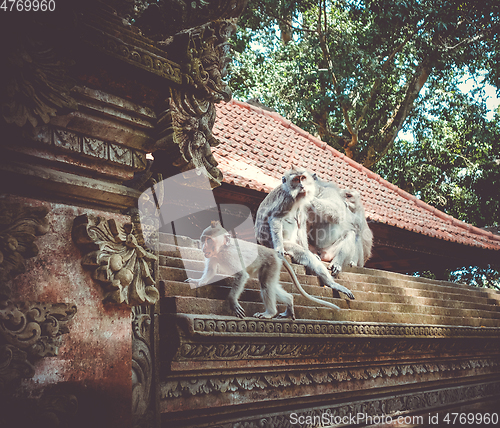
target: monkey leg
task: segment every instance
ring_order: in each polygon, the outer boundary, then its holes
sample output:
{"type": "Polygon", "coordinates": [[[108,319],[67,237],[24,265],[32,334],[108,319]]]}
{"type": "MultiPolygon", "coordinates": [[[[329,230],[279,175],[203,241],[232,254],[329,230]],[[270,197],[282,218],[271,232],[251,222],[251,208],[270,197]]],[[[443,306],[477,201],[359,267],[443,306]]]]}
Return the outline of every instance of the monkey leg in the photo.
{"type": "Polygon", "coordinates": [[[278,287],[280,287],[279,281],[280,265],[276,259],[269,259],[267,265],[260,268],[259,274],[259,278],[261,290],[261,295],[265,308],[265,312],[259,313],[255,313],[253,317],[270,319],[275,317],[277,313],[276,303],[278,287]]]}
{"type": "Polygon", "coordinates": [[[245,318],[245,312],[243,308],[239,303],[238,300],[240,296],[244,289],[245,284],[249,278],[249,274],[245,271],[241,271],[235,275],[235,281],[231,290],[228,296],[229,303],[234,311],[236,316],[240,318],[245,318]]]}
{"type": "Polygon", "coordinates": [[[261,295],[265,308],[265,312],[259,313],[255,313],[253,317],[270,319],[275,317],[277,313],[276,302],[276,292],[272,289],[272,285],[271,287],[261,284],[261,295]]]}
{"type": "Polygon", "coordinates": [[[281,284],[278,283],[277,294],[277,299],[282,303],[286,304],[286,308],[285,312],[279,314],[276,318],[290,318],[295,321],[295,315],[293,303],[293,295],[287,292],[282,288],[281,284]]]}
{"type": "Polygon", "coordinates": [[[344,237],[329,248],[324,251],[332,255],[331,261],[329,267],[333,276],[338,275],[345,266],[352,266],[355,261],[357,252],[356,243],[356,231],[349,231],[344,237]]]}
{"type": "Polygon", "coordinates": [[[341,292],[347,295],[350,299],[354,299],[354,296],[350,290],[334,281],[331,276],[328,270],[321,261],[318,260],[309,250],[290,242],[285,242],[285,250],[292,258],[295,262],[303,265],[319,277],[320,281],[327,286],[333,289],[341,292]]]}

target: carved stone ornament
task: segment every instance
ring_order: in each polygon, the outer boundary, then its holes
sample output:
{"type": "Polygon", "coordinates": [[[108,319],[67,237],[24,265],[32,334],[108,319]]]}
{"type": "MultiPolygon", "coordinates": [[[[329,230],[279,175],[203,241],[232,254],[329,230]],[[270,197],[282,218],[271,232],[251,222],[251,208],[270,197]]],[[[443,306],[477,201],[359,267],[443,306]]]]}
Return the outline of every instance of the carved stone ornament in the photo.
{"type": "MultiPolygon", "coordinates": [[[[322,426],[355,426],[356,424],[349,424],[349,415],[356,417],[359,414],[371,416],[376,423],[370,426],[397,426],[397,417],[415,413],[422,415],[418,426],[422,426],[423,421],[428,427],[430,412],[434,413],[449,404],[455,410],[460,403],[467,403],[474,399],[480,402],[486,402],[497,396],[500,392],[500,382],[493,381],[481,384],[452,386],[432,391],[418,391],[402,395],[373,398],[365,398],[359,401],[352,400],[348,403],[331,404],[307,409],[293,409],[288,413],[252,416],[236,422],[231,422],[214,425],[199,425],[200,427],[221,428],[296,428],[297,426],[318,426],[316,421],[322,421],[322,426]],[[292,412],[295,418],[301,418],[306,424],[298,425],[291,417],[292,412]],[[392,419],[392,424],[385,424],[379,421],[384,420],[384,415],[386,422],[389,415],[392,419]]],[[[408,426],[406,423],[400,426],[408,426]]]]}
{"type": "Polygon", "coordinates": [[[498,372],[500,363],[494,358],[464,360],[460,362],[453,361],[435,362],[422,362],[407,364],[392,364],[360,368],[356,367],[351,367],[347,369],[329,369],[288,370],[284,372],[262,374],[258,373],[227,376],[218,376],[168,380],[163,383],[160,390],[160,397],[164,399],[221,393],[230,393],[257,390],[265,390],[290,387],[305,385],[337,384],[341,382],[347,382],[357,380],[367,380],[379,378],[391,378],[416,375],[420,376],[429,373],[455,372],[483,368],[498,372]]]}
{"type": "Polygon", "coordinates": [[[3,299],[0,303],[0,390],[19,378],[28,378],[34,376],[34,368],[33,364],[38,358],[56,356],[59,348],[61,335],[69,332],[67,324],[74,316],[77,310],[76,305],[63,303],[54,304],[46,303],[25,303],[17,304],[3,299]]]}
{"type": "Polygon", "coordinates": [[[180,63],[187,64],[184,75],[186,87],[180,88],[173,87],[162,111],[158,114],[157,135],[155,158],[161,156],[157,151],[164,151],[170,158],[174,158],[173,165],[183,171],[195,168],[205,168],[213,185],[218,186],[222,181],[222,173],[217,167],[217,162],[212,154],[211,148],[219,144],[211,132],[216,118],[214,103],[224,100],[229,101],[232,95],[228,85],[222,80],[226,75],[229,47],[228,40],[236,28],[234,21],[218,21],[176,36],[170,49],[176,52],[185,52],[177,58],[180,63]]]}
{"type": "Polygon", "coordinates": [[[83,215],[76,218],[73,225],[73,240],[80,248],[84,254],[82,261],[84,267],[93,271],[93,278],[102,285],[104,293],[104,301],[130,305],[155,304],[159,298],[159,293],[155,286],[156,282],[154,278],[155,263],[159,257],[145,249],[142,234],[133,223],[121,224],[113,219],[107,220],[101,217],[89,215],[83,215]]]}
{"type": "Polygon", "coordinates": [[[2,25],[4,29],[0,34],[11,41],[3,44],[0,50],[5,75],[0,82],[1,114],[6,122],[22,127],[29,123],[33,128],[42,123],[48,123],[50,119],[63,109],[77,110],[77,104],[70,94],[70,90],[74,83],[68,77],[68,68],[73,64],[69,59],[61,57],[57,52],[57,45],[60,45],[61,38],[50,22],[39,21],[33,16],[23,16],[24,21],[16,23],[16,18],[7,20],[2,25]]]}
{"type": "Polygon", "coordinates": [[[273,359],[300,359],[341,357],[345,359],[355,359],[368,358],[372,355],[438,355],[445,354],[464,355],[464,350],[474,348],[477,353],[495,353],[500,350],[499,329],[492,327],[463,327],[404,325],[377,323],[361,323],[338,321],[300,320],[295,321],[283,320],[266,320],[248,319],[242,320],[230,317],[207,315],[178,314],[167,316],[172,326],[176,325],[180,340],[172,360],[180,362],[207,361],[220,362],[273,359]]]}
{"type": "Polygon", "coordinates": [[[0,391],[4,389],[20,378],[28,378],[34,375],[34,368],[33,363],[39,358],[57,355],[61,335],[68,332],[67,322],[71,320],[76,312],[75,304],[57,303],[30,303],[26,302],[18,303],[11,301],[11,290],[9,283],[12,278],[25,271],[25,259],[36,256],[38,252],[38,248],[34,242],[37,235],[43,235],[50,229],[46,215],[48,211],[46,207],[32,207],[16,204],[8,205],[0,202],[0,391]]]}
{"type": "Polygon", "coordinates": [[[151,403],[153,395],[152,387],[153,383],[153,359],[151,347],[151,317],[148,312],[149,308],[136,306],[132,308],[133,317],[132,326],[133,331],[132,346],[132,413],[134,422],[133,427],[143,428],[153,426],[152,419],[154,418],[151,403]]]}

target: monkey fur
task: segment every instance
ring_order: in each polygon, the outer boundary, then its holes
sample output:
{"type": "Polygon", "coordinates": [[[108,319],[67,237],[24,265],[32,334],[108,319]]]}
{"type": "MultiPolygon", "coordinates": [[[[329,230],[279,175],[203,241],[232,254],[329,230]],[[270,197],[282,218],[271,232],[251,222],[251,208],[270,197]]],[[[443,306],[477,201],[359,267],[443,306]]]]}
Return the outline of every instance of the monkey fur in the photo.
{"type": "Polygon", "coordinates": [[[336,184],[316,178],[318,189],[316,196],[310,204],[308,219],[308,233],[310,248],[320,255],[321,260],[330,262],[329,268],[334,276],[347,266],[363,266],[371,255],[371,250],[373,242],[373,235],[366,221],[365,214],[359,192],[349,189],[339,189],[336,184]]]}
{"type": "MultiPolygon", "coordinates": [[[[189,278],[185,281],[191,283],[195,286],[201,286],[207,284],[216,274],[220,268],[221,272],[236,272],[234,284],[228,296],[229,302],[237,317],[243,318],[246,314],[238,301],[246,283],[252,274],[257,273],[261,288],[261,295],[266,312],[255,313],[253,317],[270,319],[277,315],[276,301],[286,304],[286,311],[278,315],[279,319],[289,317],[295,320],[295,315],[292,295],[284,290],[279,282],[281,267],[283,261],[275,251],[264,246],[234,238],[221,226],[220,222],[215,221],[203,231],[200,241],[205,258],[205,267],[201,278],[197,280],[189,278]]],[[[284,260],[286,268],[292,277],[292,281],[303,296],[315,302],[334,309],[339,309],[336,305],[311,296],[303,290],[292,268],[286,260],[284,260]]]]}
{"type": "Polygon", "coordinates": [[[307,232],[307,217],[308,209],[317,193],[318,187],[314,175],[302,168],[293,167],[282,176],[282,183],[268,194],[259,207],[256,215],[255,230],[257,242],[267,247],[274,248],[280,256],[287,254],[291,256],[294,262],[304,265],[314,274],[318,276],[323,284],[346,295],[351,299],[355,298],[350,290],[334,281],[327,269],[318,257],[309,250],[307,232]]]}

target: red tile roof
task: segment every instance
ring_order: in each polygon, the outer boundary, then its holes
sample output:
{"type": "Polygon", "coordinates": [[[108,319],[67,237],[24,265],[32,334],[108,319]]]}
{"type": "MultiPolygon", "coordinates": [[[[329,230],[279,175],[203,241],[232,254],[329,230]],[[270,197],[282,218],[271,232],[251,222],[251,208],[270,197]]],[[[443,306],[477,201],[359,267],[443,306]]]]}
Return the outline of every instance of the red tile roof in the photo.
{"type": "Polygon", "coordinates": [[[460,221],[442,212],[400,189],[292,123],[278,114],[235,100],[217,105],[217,119],[213,129],[214,135],[222,144],[212,150],[224,175],[224,182],[261,191],[268,192],[278,185],[284,172],[293,165],[305,167],[315,172],[324,179],[336,182],[340,187],[356,189],[361,193],[367,216],[371,220],[437,238],[472,246],[495,250],[500,250],[500,236],[483,230],[460,221]]]}

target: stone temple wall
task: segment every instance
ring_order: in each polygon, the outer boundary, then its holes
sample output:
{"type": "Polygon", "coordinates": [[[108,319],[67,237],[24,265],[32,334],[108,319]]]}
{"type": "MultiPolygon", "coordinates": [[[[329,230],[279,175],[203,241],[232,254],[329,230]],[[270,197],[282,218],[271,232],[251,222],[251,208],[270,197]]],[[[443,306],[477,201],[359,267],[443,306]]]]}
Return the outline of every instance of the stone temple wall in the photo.
{"type": "MultiPolygon", "coordinates": [[[[499,400],[499,294],[446,284],[418,281],[373,271],[349,272],[339,279],[355,292],[357,301],[349,302],[331,295],[298,265],[294,267],[309,292],[340,305],[339,312],[314,306],[296,294],[297,320],[235,319],[227,306],[228,278],[220,278],[218,285],[192,290],[182,281],[201,270],[203,259],[193,240],[156,232],[155,222],[140,225],[137,207],[141,193],[166,177],[204,166],[213,188],[223,180],[210,148],[219,143],[212,134],[216,102],[230,99],[231,93],[224,81],[229,39],[245,1],[165,1],[151,6],[130,26],[130,2],[58,2],[56,11],[49,14],[14,15],[0,30],[6,41],[1,48],[0,188],[0,427],[58,426],[63,427],[281,427],[310,425],[305,418],[326,414],[339,417],[361,412],[368,415],[415,416],[462,410],[493,413],[499,400]],[[179,256],[180,247],[189,253],[193,268],[187,272],[179,256]]],[[[257,280],[251,280],[241,302],[249,314],[261,309],[257,280]]],[[[291,290],[288,274],[282,273],[282,282],[291,290]]]]}

